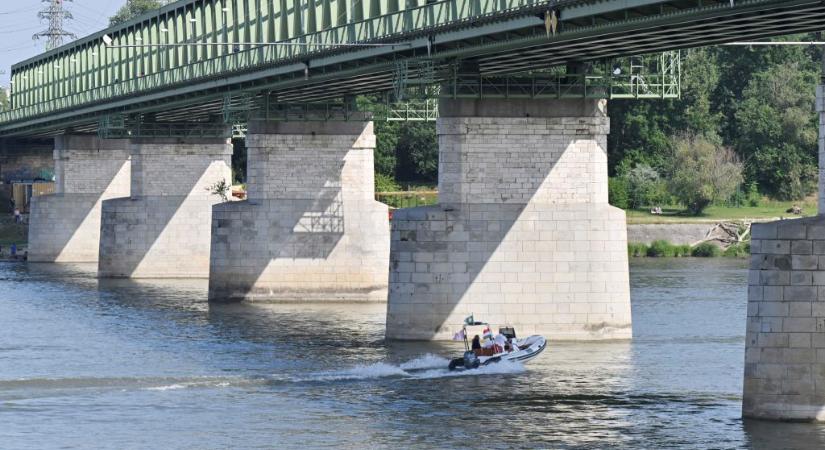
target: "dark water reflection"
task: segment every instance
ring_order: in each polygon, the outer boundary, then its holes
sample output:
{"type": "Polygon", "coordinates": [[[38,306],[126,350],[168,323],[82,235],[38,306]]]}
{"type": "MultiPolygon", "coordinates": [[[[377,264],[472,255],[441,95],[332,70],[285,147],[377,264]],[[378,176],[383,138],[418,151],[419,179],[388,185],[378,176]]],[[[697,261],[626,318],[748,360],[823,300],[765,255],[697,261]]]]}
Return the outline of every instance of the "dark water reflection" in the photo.
{"type": "Polygon", "coordinates": [[[456,351],[454,343],[388,343],[383,341],[383,305],[207,305],[204,281],[166,281],[96,280],[93,266],[0,264],[0,448],[556,448],[825,448],[825,427],[808,424],[781,424],[740,420],[746,273],[743,261],[717,260],[634,261],[631,272],[635,338],[633,342],[554,343],[542,357],[526,366],[493,367],[480,375],[454,376],[443,369],[443,355],[456,351]]]}

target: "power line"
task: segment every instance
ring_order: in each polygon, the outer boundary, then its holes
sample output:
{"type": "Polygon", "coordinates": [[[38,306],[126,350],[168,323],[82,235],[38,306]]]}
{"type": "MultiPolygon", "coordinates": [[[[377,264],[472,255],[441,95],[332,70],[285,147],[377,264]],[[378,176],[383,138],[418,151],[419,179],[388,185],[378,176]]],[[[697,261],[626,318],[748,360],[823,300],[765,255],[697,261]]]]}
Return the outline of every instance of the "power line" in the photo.
{"type": "Polygon", "coordinates": [[[41,0],[42,3],[46,3],[49,5],[37,14],[40,19],[48,22],[48,29],[33,35],[33,39],[37,40],[43,37],[47,39],[46,49],[49,50],[56,48],[63,44],[64,38],[69,38],[76,39],[76,35],[68,31],[64,27],[64,20],[73,19],[72,14],[64,8],[63,1],[74,1],[72,0],[41,0]]]}
{"type": "Polygon", "coordinates": [[[15,14],[22,12],[28,11],[30,9],[28,8],[21,8],[21,9],[9,11],[0,11],[0,15],[4,15],[15,14]]]}
{"type": "Polygon", "coordinates": [[[0,34],[11,34],[20,32],[25,31],[29,31],[34,30],[38,28],[40,28],[36,26],[32,26],[34,27],[27,27],[18,29],[10,30],[6,30],[0,31],[0,34]]]}

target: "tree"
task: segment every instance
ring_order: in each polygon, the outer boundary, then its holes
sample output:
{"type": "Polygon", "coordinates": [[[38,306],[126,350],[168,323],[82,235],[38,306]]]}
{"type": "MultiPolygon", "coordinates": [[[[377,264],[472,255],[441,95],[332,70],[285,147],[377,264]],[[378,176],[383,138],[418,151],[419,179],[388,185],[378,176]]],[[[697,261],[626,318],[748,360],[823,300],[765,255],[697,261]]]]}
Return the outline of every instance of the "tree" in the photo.
{"type": "MultiPolygon", "coordinates": [[[[390,178],[395,180],[397,163],[396,152],[396,148],[398,144],[399,129],[400,125],[398,122],[392,122],[380,120],[374,121],[374,132],[376,136],[376,148],[374,152],[374,165],[376,173],[390,178]]],[[[359,111],[370,111],[380,113],[386,108],[378,95],[357,96],[356,102],[359,111]]]]}
{"type": "Polygon", "coordinates": [[[608,136],[610,174],[617,174],[621,165],[630,168],[640,164],[648,165],[662,174],[669,172],[672,147],[671,136],[681,133],[701,134],[715,141],[719,140],[721,114],[716,111],[713,93],[716,89],[720,78],[715,50],[707,48],[689,50],[683,53],[683,69],[681,98],[677,99],[634,100],[614,101],[609,104],[609,113],[611,120],[611,132],[608,136]]]}
{"type": "Polygon", "coordinates": [[[10,109],[10,103],[8,98],[6,89],[2,88],[0,88],[0,111],[6,111],[10,109]]]}
{"type": "Polygon", "coordinates": [[[113,26],[118,25],[145,13],[159,8],[168,2],[164,0],[127,0],[125,5],[120,8],[115,14],[116,15],[110,17],[110,21],[109,26],[113,26]]]}
{"type": "Polygon", "coordinates": [[[622,174],[620,178],[625,180],[628,193],[628,204],[630,208],[638,208],[646,206],[652,206],[662,201],[663,183],[657,171],[648,165],[644,164],[640,164],[635,167],[622,174]]]}
{"type": "Polygon", "coordinates": [[[438,171],[438,144],[434,123],[420,122],[406,122],[401,125],[396,152],[398,156],[398,174],[401,179],[411,180],[436,181],[438,171]]]}
{"type": "Polygon", "coordinates": [[[732,149],[715,144],[706,137],[688,134],[676,139],[672,158],[673,162],[673,170],[669,184],[671,193],[685,206],[692,215],[699,215],[709,205],[713,202],[727,199],[734,193],[743,180],[742,173],[742,166],[732,149]]]}
{"type": "Polygon", "coordinates": [[[772,66],[754,74],[743,93],[743,99],[739,104],[735,114],[737,125],[736,147],[747,162],[748,179],[756,182],[767,193],[776,198],[786,200],[802,198],[815,190],[817,159],[817,115],[814,110],[815,88],[817,81],[817,72],[798,63],[772,66]]]}

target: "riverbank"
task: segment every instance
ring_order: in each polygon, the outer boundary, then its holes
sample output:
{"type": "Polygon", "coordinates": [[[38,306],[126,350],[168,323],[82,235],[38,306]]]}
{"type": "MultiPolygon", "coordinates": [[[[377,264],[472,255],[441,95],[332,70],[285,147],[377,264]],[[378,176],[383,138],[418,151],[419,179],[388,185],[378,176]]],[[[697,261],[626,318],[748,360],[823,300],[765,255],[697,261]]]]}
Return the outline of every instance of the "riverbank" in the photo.
{"type": "Polygon", "coordinates": [[[703,242],[693,246],[682,244],[673,244],[664,240],[657,240],[650,244],[638,243],[628,243],[628,256],[633,258],[648,257],[695,257],[699,258],[720,257],[745,258],[750,255],[750,242],[742,242],[733,244],[724,248],[712,242],[703,242]]]}
{"type": "Polygon", "coordinates": [[[15,223],[14,218],[9,215],[3,215],[0,219],[0,261],[23,261],[27,250],[28,228],[28,223],[15,223]],[[16,247],[16,256],[11,256],[11,246],[13,243],[16,247]]]}
{"type": "Polygon", "coordinates": [[[813,216],[817,213],[818,206],[815,198],[809,198],[802,202],[784,201],[773,201],[765,200],[758,206],[748,206],[734,207],[713,205],[705,209],[701,215],[695,216],[687,214],[683,208],[675,206],[662,206],[662,214],[651,214],[649,209],[640,209],[626,210],[627,224],[700,224],[717,223],[723,221],[730,221],[757,222],[813,216]],[[788,211],[795,207],[800,208],[802,214],[794,214],[788,211]]]}

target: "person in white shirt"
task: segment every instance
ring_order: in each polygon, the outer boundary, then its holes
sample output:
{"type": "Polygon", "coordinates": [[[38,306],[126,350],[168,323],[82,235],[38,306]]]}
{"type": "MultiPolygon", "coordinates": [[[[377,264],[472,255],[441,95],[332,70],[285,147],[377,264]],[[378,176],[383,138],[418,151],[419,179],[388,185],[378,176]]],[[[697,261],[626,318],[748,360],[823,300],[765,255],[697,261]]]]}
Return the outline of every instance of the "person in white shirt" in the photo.
{"type": "Polygon", "coordinates": [[[495,335],[494,342],[497,347],[496,351],[497,353],[502,352],[504,352],[505,346],[505,345],[507,341],[505,336],[501,334],[495,335]]]}

